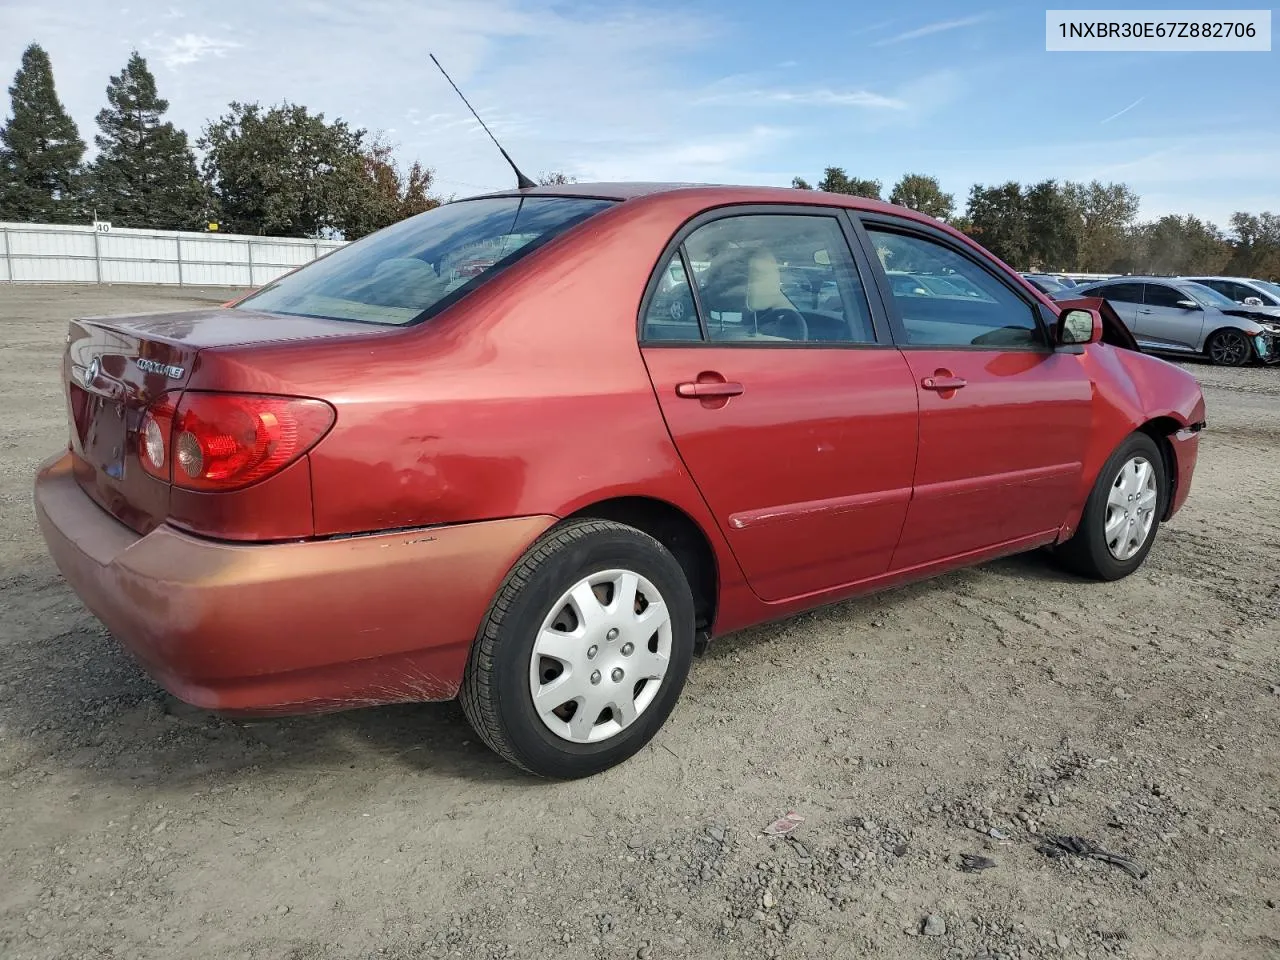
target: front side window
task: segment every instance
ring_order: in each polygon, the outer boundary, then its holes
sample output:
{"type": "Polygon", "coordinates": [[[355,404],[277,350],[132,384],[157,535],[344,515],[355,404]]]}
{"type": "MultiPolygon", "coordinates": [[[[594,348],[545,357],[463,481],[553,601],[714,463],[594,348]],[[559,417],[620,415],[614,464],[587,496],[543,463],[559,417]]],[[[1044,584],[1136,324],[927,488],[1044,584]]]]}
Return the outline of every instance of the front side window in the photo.
{"type": "Polygon", "coordinates": [[[1264,281],[1256,281],[1257,286],[1261,288],[1265,293],[1270,295],[1272,305],[1280,304],[1280,284],[1264,281]]]}
{"type": "Polygon", "coordinates": [[[727,217],[713,221],[693,231],[682,246],[693,273],[708,339],[715,341],[739,341],[837,343],[873,343],[875,339],[867,298],[841,226],[833,216],[762,214],[727,217]]]}
{"type": "Polygon", "coordinates": [[[983,346],[995,348],[1044,346],[1044,340],[1031,305],[973,261],[945,245],[920,236],[895,232],[868,224],[868,232],[886,276],[903,328],[906,343],[915,346],[983,346]]]}
{"type": "Polygon", "coordinates": [[[1228,289],[1217,286],[1212,288],[1225,295],[1235,303],[1242,304],[1248,297],[1254,297],[1262,300],[1266,305],[1267,299],[1265,293],[1244,284],[1231,282],[1228,289]]]}
{"type": "Polygon", "coordinates": [[[425,318],[459,299],[541,245],[612,205],[614,201],[569,197],[488,197],[447,204],[403,221],[342,248],[278,280],[240,302],[235,309],[403,326],[425,318]]]}
{"type": "Polygon", "coordinates": [[[1200,283],[1186,283],[1185,291],[1163,285],[1148,284],[1148,303],[1150,300],[1152,287],[1159,286],[1165,290],[1171,291],[1175,296],[1174,306],[1178,300],[1185,301],[1189,299],[1199,304],[1203,307],[1232,308],[1238,305],[1229,297],[1200,283]]]}
{"type": "Polygon", "coordinates": [[[1223,280],[1190,278],[1195,282],[1212,289],[1239,303],[1246,294],[1245,289],[1242,285],[1223,280]]]}
{"type": "Polygon", "coordinates": [[[1145,303],[1149,306],[1176,309],[1186,309],[1179,305],[1179,301],[1185,301],[1189,299],[1187,295],[1176,289],[1166,284],[1146,284],[1145,295],[1145,303]]]}

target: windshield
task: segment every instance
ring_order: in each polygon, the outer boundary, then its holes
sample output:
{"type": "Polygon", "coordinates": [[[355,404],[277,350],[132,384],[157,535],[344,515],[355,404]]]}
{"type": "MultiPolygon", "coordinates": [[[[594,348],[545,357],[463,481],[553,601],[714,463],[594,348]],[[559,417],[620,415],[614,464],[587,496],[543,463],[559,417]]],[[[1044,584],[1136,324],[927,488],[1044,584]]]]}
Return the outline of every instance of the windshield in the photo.
{"type": "Polygon", "coordinates": [[[1254,281],[1254,285],[1260,288],[1280,300],[1280,284],[1273,283],[1268,281],[1262,281],[1254,281]]]}
{"type": "Polygon", "coordinates": [[[1210,306],[1222,308],[1234,308],[1239,306],[1228,297],[1209,287],[1195,282],[1187,282],[1181,288],[1202,306],[1210,306]]]}
{"type": "Polygon", "coordinates": [[[614,201],[568,197],[498,197],[449,203],[370,235],[283,277],[237,304],[235,309],[383,324],[405,325],[426,318],[450,305],[537,247],[611,205],[614,201]]]}

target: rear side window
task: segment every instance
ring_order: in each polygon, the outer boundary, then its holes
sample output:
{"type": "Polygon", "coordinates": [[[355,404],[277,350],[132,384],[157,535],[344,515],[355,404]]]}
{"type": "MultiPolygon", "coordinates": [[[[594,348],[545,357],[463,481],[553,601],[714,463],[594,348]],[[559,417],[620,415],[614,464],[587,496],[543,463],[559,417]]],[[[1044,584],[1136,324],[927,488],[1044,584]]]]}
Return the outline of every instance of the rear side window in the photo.
{"type": "Polygon", "coordinates": [[[870,343],[875,340],[867,299],[844,234],[837,219],[829,216],[763,214],[725,217],[694,230],[685,243],[686,254],[692,266],[710,340],[774,339],[805,342],[870,343]]]}
{"type": "Polygon", "coordinates": [[[917,235],[892,232],[868,224],[868,233],[883,268],[903,327],[906,343],[913,346],[976,346],[997,349],[1044,346],[1044,339],[1031,305],[972,260],[945,245],[917,235]]]}
{"type": "Polygon", "coordinates": [[[1128,303],[1141,304],[1143,300],[1143,289],[1142,284],[1134,283],[1120,283],[1096,287],[1088,291],[1085,295],[1090,296],[1095,295],[1107,300],[1128,303]]]}
{"type": "Polygon", "coordinates": [[[612,205],[614,201],[569,197],[497,197],[449,203],[379,231],[283,277],[239,303],[235,309],[403,326],[424,319],[448,306],[535,249],[612,205]]]}
{"type": "Polygon", "coordinates": [[[839,221],[830,215],[768,214],[727,215],[695,229],[661,270],[645,311],[641,333],[647,342],[704,340],[716,341],[782,345],[787,343],[838,344],[875,343],[875,334],[861,278],[839,221]],[[684,265],[692,272],[692,290],[684,265]]]}
{"type": "Polygon", "coordinates": [[[668,262],[659,277],[657,285],[646,309],[643,327],[644,340],[657,341],[667,340],[694,341],[701,339],[701,332],[692,291],[678,250],[668,262]]]}

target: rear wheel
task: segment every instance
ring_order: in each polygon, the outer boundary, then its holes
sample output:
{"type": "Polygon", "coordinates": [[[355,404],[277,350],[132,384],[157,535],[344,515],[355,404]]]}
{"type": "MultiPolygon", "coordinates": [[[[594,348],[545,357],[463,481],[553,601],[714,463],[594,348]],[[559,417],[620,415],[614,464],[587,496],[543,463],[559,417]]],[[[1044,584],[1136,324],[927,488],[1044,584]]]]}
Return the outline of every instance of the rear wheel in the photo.
{"type": "Polygon", "coordinates": [[[1080,525],[1074,536],[1056,551],[1064,564],[1080,575],[1103,580],[1117,580],[1134,572],[1144,561],[1155,538],[1164,510],[1168,488],[1163,459],[1154,439],[1142,433],[1133,433],[1115,451],[1101,471],[1086,504],[1080,525]]]}
{"type": "Polygon", "coordinates": [[[588,776],[627,759],[645,745],[662,726],[683,689],[695,647],[693,596],[680,564],[662,544],[637,529],[610,521],[576,520],[554,528],[531,548],[502,585],[472,650],[460,696],[465,713],[480,736],[499,755],[534,774],[565,779],[588,776]]]}
{"type": "Polygon", "coordinates": [[[1228,328],[1214,332],[1207,343],[1207,354],[1215,365],[1240,366],[1245,364],[1251,359],[1252,351],[1248,336],[1241,331],[1228,328]]]}

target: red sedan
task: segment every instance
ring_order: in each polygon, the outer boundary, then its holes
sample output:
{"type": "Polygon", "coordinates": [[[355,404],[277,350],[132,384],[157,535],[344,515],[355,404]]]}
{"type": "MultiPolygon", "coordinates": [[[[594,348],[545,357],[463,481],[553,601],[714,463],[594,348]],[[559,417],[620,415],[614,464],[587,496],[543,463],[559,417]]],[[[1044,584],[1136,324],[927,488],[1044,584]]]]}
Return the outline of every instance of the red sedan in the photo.
{"type": "Polygon", "coordinates": [[[35,486],[39,521],[55,561],[86,604],[166,688],[189,703],[224,712],[294,713],[457,696],[483,739],[502,756],[542,776],[582,777],[624,760],[653,737],[676,704],[697,646],[717,634],[999,556],[1047,546],[1083,576],[1113,580],[1135,571],[1190,488],[1205,404],[1192,376],[1138,351],[1102,300],[1055,303],[954,229],[907,210],[863,199],[787,189],[575,184],[457,201],[393,226],[292,273],[224,309],[71,322],[63,366],[71,418],[69,447],[41,467],[35,486]]]}

